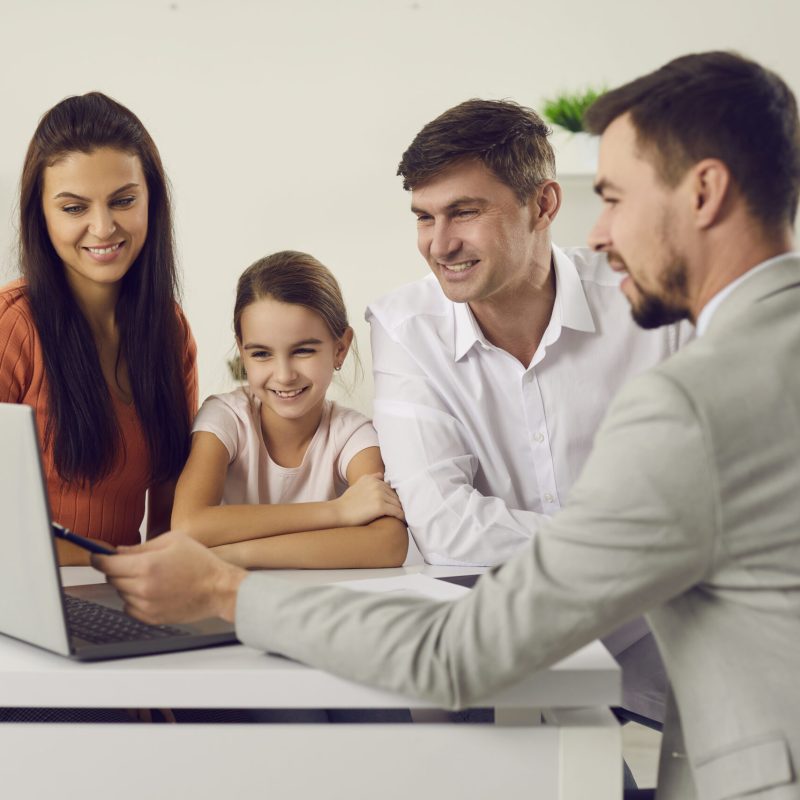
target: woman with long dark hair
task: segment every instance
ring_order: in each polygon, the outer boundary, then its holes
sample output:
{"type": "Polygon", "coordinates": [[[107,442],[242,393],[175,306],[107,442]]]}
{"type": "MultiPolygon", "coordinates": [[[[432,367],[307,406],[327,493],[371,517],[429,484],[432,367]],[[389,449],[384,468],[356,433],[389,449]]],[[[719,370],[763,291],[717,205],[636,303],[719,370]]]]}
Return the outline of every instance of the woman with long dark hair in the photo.
{"type": "MultiPolygon", "coordinates": [[[[196,345],[177,302],[178,291],[168,186],[157,148],[139,119],[126,108],[103,94],[94,92],[62,101],[43,115],[27,151],[21,181],[20,214],[21,279],[0,289],[0,402],[26,403],[35,409],[53,519],[80,534],[116,545],[137,543],[148,494],[148,536],[168,528],[174,484],[188,453],[190,424],[197,406],[196,345]]],[[[61,564],[87,563],[87,554],[67,542],[58,541],[61,564]]]]}

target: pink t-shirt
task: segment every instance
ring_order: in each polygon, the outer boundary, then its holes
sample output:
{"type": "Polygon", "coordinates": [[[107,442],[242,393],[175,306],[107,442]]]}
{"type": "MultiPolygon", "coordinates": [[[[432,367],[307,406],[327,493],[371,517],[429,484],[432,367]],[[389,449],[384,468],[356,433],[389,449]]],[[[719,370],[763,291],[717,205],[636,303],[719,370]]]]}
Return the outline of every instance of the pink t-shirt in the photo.
{"type": "Polygon", "coordinates": [[[203,404],[193,424],[193,432],[204,431],[214,434],[226,448],[230,458],[223,496],[222,504],[267,504],[327,501],[340,496],[347,488],[346,471],[351,459],[363,449],[378,446],[377,435],[369,419],[358,412],[326,400],[320,424],[310,443],[299,467],[287,468],[276,464],[270,457],[261,434],[260,401],[252,396],[247,388],[240,388],[229,393],[211,396],[203,404]]]}

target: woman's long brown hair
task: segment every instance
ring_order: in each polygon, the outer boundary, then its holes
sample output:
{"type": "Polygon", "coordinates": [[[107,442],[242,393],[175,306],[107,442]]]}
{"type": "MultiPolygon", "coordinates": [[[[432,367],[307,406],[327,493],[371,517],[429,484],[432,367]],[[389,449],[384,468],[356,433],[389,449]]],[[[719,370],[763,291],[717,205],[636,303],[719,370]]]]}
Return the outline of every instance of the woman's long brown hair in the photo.
{"type": "Polygon", "coordinates": [[[149,448],[151,480],[156,483],[177,476],[184,463],[188,449],[191,422],[184,383],[184,338],[177,314],[178,283],[175,263],[169,190],[157,147],[138,118],[125,107],[99,92],[65,99],[43,115],[28,148],[22,173],[20,207],[20,245],[21,271],[27,282],[27,293],[44,355],[49,405],[45,442],[52,445],[55,466],[64,481],[93,483],[109,474],[123,443],[91,331],[67,283],[64,268],[48,236],[42,205],[43,172],[57,159],[71,152],[90,153],[103,146],[139,156],[149,195],[147,237],[139,255],[123,279],[115,315],[120,332],[120,356],[127,364],[135,407],[149,448]]]}

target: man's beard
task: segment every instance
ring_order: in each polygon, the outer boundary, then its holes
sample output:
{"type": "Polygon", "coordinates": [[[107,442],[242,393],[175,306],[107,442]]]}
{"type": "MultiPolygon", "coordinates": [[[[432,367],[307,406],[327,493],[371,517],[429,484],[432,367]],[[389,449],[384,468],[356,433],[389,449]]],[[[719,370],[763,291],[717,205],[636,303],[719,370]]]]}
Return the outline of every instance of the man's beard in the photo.
{"type": "Polygon", "coordinates": [[[685,264],[677,259],[662,273],[660,292],[656,294],[644,290],[636,280],[629,274],[629,278],[635,285],[639,295],[638,302],[631,302],[631,311],[634,321],[643,329],[653,329],[689,318],[690,314],[686,300],[687,290],[687,272],[685,264]]]}

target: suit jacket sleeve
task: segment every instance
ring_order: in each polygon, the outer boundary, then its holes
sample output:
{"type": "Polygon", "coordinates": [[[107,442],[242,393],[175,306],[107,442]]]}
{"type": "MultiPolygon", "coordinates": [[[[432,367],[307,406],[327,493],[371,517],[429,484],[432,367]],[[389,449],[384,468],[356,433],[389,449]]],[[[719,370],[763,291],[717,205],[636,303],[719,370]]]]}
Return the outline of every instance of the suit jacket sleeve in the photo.
{"type": "Polygon", "coordinates": [[[242,585],[237,606],[237,633],[244,643],[272,650],[358,681],[422,697],[449,708],[472,705],[491,692],[553,662],[700,581],[712,563],[717,535],[715,476],[702,423],[682,389],[663,374],[651,372],[629,383],[618,396],[596,439],[595,447],[565,509],[544,526],[521,553],[483,577],[468,596],[450,604],[409,597],[371,596],[331,587],[302,588],[264,575],[250,575],[242,585]]]}

